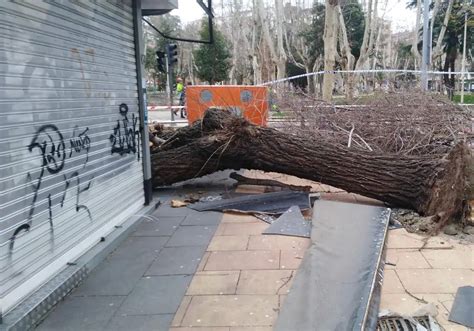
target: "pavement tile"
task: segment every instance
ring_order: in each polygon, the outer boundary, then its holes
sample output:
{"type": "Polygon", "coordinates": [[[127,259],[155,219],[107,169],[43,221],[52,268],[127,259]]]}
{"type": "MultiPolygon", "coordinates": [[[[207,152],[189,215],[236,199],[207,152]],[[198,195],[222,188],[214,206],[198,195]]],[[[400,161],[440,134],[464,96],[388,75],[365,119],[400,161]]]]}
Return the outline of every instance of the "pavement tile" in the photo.
{"type": "Polygon", "coordinates": [[[408,233],[405,229],[401,228],[399,229],[395,229],[388,231],[387,242],[386,247],[389,249],[395,248],[412,249],[420,249],[424,244],[423,239],[425,238],[416,234],[408,233]]]}
{"type": "Polygon", "coordinates": [[[166,247],[161,250],[157,258],[150,266],[144,275],[192,275],[196,270],[203,256],[205,250],[205,246],[187,246],[183,247],[166,247]]]}
{"type": "Polygon", "coordinates": [[[223,235],[224,230],[227,224],[226,224],[222,222],[218,225],[218,226],[214,234],[214,236],[219,236],[223,235]]]}
{"type": "Polygon", "coordinates": [[[384,270],[382,288],[382,296],[383,296],[388,293],[405,293],[405,291],[397,275],[395,270],[384,270]]]}
{"type": "Polygon", "coordinates": [[[221,223],[257,223],[261,221],[253,215],[242,214],[236,213],[224,213],[222,219],[221,223]]]}
{"type": "Polygon", "coordinates": [[[216,225],[216,226],[221,222],[222,214],[217,212],[200,212],[197,214],[191,214],[187,215],[181,225],[216,225]]]}
{"type": "Polygon", "coordinates": [[[423,250],[428,249],[450,249],[454,247],[455,243],[450,239],[437,236],[433,237],[431,237],[426,240],[426,244],[423,246],[423,250]]]}
{"type": "Polygon", "coordinates": [[[206,251],[219,251],[240,250],[246,250],[250,236],[244,235],[240,236],[214,236],[211,241],[206,251]]]}
{"type": "Polygon", "coordinates": [[[189,208],[185,207],[175,208],[171,207],[170,202],[173,199],[181,200],[184,198],[180,197],[173,197],[173,198],[167,201],[163,201],[161,205],[159,207],[152,215],[153,216],[161,217],[174,216],[172,217],[181,216],[186,216],[189,214],[193,213],[193,210],[189,208]]]}
{"type": "Polygon", "coordinates": [[[300,249],[293,249],[289,250],[281,250],[281,254],[280,269],[289,269],[294,270],[298,269],[303,259],[306,250],[300,249]]]}
{"type": "Polygon", "coordinates": [[[141,278],[149,266],[150,262],[142,259],[114,259],[112,260],[106,260],[96,267],[85,280],[71,295],[76,296],[118,295],[127,295],[130,293],[141,278]]]}
{"type": "Polygon", "coordinates": [[[111,260],[116,259],[130,260],[139,259],[149,261],[151,262],[156,257],[163,246],[164,246],[168,239],[168,237],[136,237],[130,236],[107,258],[111,260]]]}
{"type": "Polygon", "coordinates": [[[162,315],[120,315],[114,316],[105,329],[107,331],[168,331],[174,314],[164,314],[162,315]]]}
{"type": "Polygon", "coordinates": [[[474,254],[468,249],[463,249],[459,246],[455,246],[453,249],[431,250],[422,250],[422,254],[428,261],[433,268],[449,268],[474,269],[474,254]]]}
{"type": "Polygon", "coordinates": [[[264,222],[260,221],[255,223],[229,223],[221,224],[223,227],[222,232],[218,235],[261,235],[262,233],[269,225],[264,222]]]}
{"type": "Polygon", "coordinates": [[[154,218],[146,219],[139,224],[136,230],[131,236],[171,236],[176,230],[184,219],[184,217],[166,217],[154,218]]]}
{"type": "Polygon", "coordinates": [[[435,304],[438,310],[438,314],[436,318],[439,324],[443,326],[451,326],[456,324],[448,320],[449,313],[452,307],[452,303],[454,302],[454,296],[451,294],[434,294],[414,293],[415,297],[421,298],[427,301],[427,302],[435,304]]]}
{"type": "Polygon", "coordinates": [[[191,280],[191,276],[157,276],[153,277],[145,277],[141,279],[133,290],[123,303],[118,312],[119,314],[136,315],[171,314],[175,314],[178,308],[188,286],[191,280]]]}
{"type": "Polygon", "coordinates": [[[274,251],[216,251],[212,252],[208,259],[205,270],[250,270],[279,269],[279,251],[274,251]]]}
{"type": "Polygon", "coordinates": [[[257,296],[239,295],[222,295],[220,296],[194,296],[189,306],[182,322],[182,326],[271,326],[276,321],[278,306],[278,295],[261,295],[257,296]]]}
{"type": "Polygon", "coordinates": [[[472,270],[464,269],[402,269],[396,271],[405,288],[412,293],[455,293],[458,287],[470,285],[474,284],[474,273],[472,270]]]}
{"type": "Polygon", "coordinates": [[[180,226],[166,244],[166,247],[189,246],[207,246],[209,243],[217,227],[209,224],[208,226],[180,226]]]}
{"type": "Polygon", "coordinates": [[[279,306],[280,312],[288,295],[286,294],[282,295],[279,295],[279,306]]]}
{"type": "MultiPolygon", "coordinates": [[[[426,305],[426,303],[420,300],[415,299],[406,293],[391,293],[382,295],[380,306],[380,310],[387,309],[400,314],[409,315],[413,315],[417,310],[426,305]]],[[[420,299],[424,300],[428,303],[433,303],[437,307],[438,313],[437,319],[441,325],[441,320],[439,320],[440,315],[447,312],[447,311],[441,301],[449,299],[449,294],[412,294],[420,299]]]]}
{"type": "Polygon", "coordinates": [[[198,272],[195,274],[187,291],[187,295],[212,295],[235,294],[236,290],[237,283],[239,280],[240,271],[206,271],[204,272],[198,272]]]}
{"type": "Polygon", "coordinates": [[[417,250],[393,249],[387,249],[386,260],[389,263],[395,264],[395,266],[387,265],[384,267],[387,269],[395,269],[418,268],[429,268],[431,267],[423,256],[421,252],[417,250]]]}
{"type": "Polygon", "coordinates": [[[294,274],[294,270],[242,270],[237,288],[237,294],[285,294],[289,292],[294,274]]]}
{"type": "Polygon", "coordinates": [[[175,314],[171,324],[172,327],[179,327],[183,318],[192,299],[192,296],[184,296],[180,304],[178,309],[175,314]]]}
{"type": "Polygon", "coordinates": [[[297,249],[304,251],[310,246],[311,242],[310,238],[303,238],[291,236],[275,235],[261,235],[257,236],[251,236],[249,241],[248,250],[273,250],[277,249],[282,250],[288,250],[297,249]]]}
{"type": "Polygon", "coordinates": [[[212,252],[205,252],[201,259],[201,260],[196,271],[199,272],[199,271],[203,271],[207,262],[208,259],[211,253],[212,252]]]}
{"type": "Polygon", "coordinates": [[[94,331],[103,330],[108,322],[119,307],[125,297],[121,296],[97,296],[93,297],[69,297],[55,307],[51,314],[35,329],[41,331],[54,331],[52,330],[63,331],[92,330],[94,331]]]}

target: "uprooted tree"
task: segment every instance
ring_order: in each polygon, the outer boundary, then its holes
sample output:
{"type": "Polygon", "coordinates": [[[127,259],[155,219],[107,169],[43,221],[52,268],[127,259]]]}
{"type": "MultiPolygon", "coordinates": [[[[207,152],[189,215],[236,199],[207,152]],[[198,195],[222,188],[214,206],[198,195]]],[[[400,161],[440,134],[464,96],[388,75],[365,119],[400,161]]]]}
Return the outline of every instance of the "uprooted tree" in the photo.
{"type": "Polygon", "coordinates": [[[191,126],[180,129],[159,148],[152,152],[153,186],[163,186],[205,175],[222,169],[253,169],[287,174],[316,181],[386,202],[388,205],[417,210],[420,215],[433,216],[440,228],[450,218],[462,216],[464,209],[466,147],[462,142],[455,145],[442,155],[398,155],[350,149],[327,141],[315,142],[293,134],[286,133],[270,128],[256,126],[223,110],[212,109],[207,111],[202,121],[197,122],[191,126]]]}

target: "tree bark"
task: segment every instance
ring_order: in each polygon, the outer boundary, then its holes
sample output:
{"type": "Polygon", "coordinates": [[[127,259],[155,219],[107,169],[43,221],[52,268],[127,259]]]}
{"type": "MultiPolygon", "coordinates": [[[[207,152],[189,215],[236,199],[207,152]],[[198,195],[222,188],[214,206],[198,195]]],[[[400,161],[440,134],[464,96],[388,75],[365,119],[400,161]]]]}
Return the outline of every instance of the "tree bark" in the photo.
{"type": "Polygon", "coordinates": [[[337,14],[337,8],[339,4],[339,0],[326,0],[325,16],[324,39],[324,71],[322,96],[324,101],[331,102],[335,78],[335,74],[333,72],[335,64],[336,49],[338,25],[337,14]]]}
{"type": "Polygon", "coordinates": [[[154,186],[163,186],[208,174],[222,169],[252,169],[283,173],[312,180],[383,201],[393,206],[413,209],[425,216],[435,215],[439,220],[439,227],[455,215],[462,215],[464,206],[466,150],[464,145],[455,145],[450,153],[442,156],[406,156],[356,151],[323,141],[317,146],[303,138],[283,133],[271,128],[258,127],[223,110],[208,110],[202,122],[196,122],[193,126],[181,129],[160,148],[152,153],[153,182],[154,186]]]}

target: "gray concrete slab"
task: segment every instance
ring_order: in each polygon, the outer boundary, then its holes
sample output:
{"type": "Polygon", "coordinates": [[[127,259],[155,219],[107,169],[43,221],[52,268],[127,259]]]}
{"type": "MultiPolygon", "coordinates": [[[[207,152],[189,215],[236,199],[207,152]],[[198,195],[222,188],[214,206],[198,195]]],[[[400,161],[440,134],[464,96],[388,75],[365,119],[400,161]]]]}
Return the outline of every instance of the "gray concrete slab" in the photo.
{"type": "Polygon", "coordinates": [[[153,275],[190,275],[194,274],[199,264],[207,246],[190,246],[188,247],[167,247],[162,249],[156,259],[145,273],[146,276],[153,275]]]}
{"type": "Polygon", "coordinates": [[[171,236],[176,230],[185,218],[185,216],[179,216],[177,217],[151,217],[148,219],[146,219],[138,226],[136,230],[131,236],[171,236]]]}
{"type": "Polygon", "coordinates": [[[203,213],[186,208],[172,208],[165,202],[176,196],[186,194],[187,191],[174,189],[164,194],[164,204],[138,226],[136,230],[107,257],[72,294],[67,300],[59,304],[55,312],[47,317],[40,330],[109,330],[167,330],[176,311],[215,231],[222,217],[220,213],[207,212],[203,213]],[[113,298],[114,302],[109,302],[107,298],[113,298]]]}
{"type": "Polygon", "coordinates": [[[71,295],[76,296],[118,295],[128,295],[133,289],[149,267],[151,262],[143,259],[112,259],[104,262],[95,269],[87,278],[71,295]]]}
{"type": "Polygon", "coordinates": [[[168,237],[137,237],[131,236],[126,239],[124,243],[117,248],[109,257],[109,259],[118,259],[131,260],[138,259],[150,261],[150,263],[156,258],[160,250],[165,244],[168,240],[168,237]]]}
{"type": "Polygon", "coordinates": [[[175,314],[188,286],[193,276],[163,276],[145,277],[140,280],[130,295],[125,299],[117,314],[136,315],[175,314]]]}
{"type": "Polygon", "coordinates": [[[110,331],[168,331],[172,321],[174,314],[164,314],[162,315],[122,315],[114,316],[107,326],[105,330],[110,331]]]}
{"type": "MultiPolygon", "coordinates": [[[[161,217],[171,216],[175,217],[180,216],[186,216],[191,213],[194,212],[189,208],[183,207],[175,208],[171,207],[170,203],[171,199],[169,200],[161,202],[163,203],[159,206],[159,208],[151,215],[161,217]]],[[[173,197],[172,199],[183,200],[183,198],[181,197],[173,197]]]]}
{"type": "Polygon", "coordinates": [[[36,330],[43,331],[76,331],[81,330],[96,331],[103,330],[118,308],[125,298],[121,296],[97,296],[95,297],[68,297],[65,301],[58,305],[43,323],[38,326],[36,330]]]}
{"type": "Polygon", "coordinates": [[[181,226],[173,235],[166,244],[166,247],[191,246],[207,246],[215,232],[217,226],[213,225],[206,226],[181,226]]]}
{"type": "Polygon", "coordinates": [[[216,212],[200,212],[198,213],[194,213],[187,215],[181,225],[217,225],[219,224],[222,217],[222,213],[216,212]]]}

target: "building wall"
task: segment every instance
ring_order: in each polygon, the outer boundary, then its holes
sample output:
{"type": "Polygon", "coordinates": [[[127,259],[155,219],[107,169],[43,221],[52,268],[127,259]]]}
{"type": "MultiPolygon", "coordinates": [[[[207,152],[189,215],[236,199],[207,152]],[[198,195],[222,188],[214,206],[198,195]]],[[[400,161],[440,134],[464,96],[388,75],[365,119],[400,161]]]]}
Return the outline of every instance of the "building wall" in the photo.
{"type": "Polygon", "coordinates": [[[4,313],[92,246],[126,218],[136,213],[143,205],[143,172],[141,148],[132,0],[71,1],[61,0],[48,2],[32,0],[14,2],[2,1],[0,5],[0,145],[0,311],[4,313]]]}

